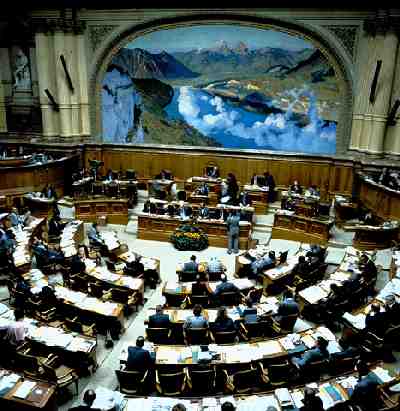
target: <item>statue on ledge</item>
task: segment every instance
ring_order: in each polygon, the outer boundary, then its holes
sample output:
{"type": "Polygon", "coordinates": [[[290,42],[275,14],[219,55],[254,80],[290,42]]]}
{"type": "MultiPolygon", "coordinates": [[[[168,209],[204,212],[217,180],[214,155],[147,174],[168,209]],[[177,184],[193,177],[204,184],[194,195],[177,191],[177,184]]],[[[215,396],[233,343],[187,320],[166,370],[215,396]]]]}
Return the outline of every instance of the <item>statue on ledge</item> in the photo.
{"type": "Polygon", "coordinates": [[[15,47],[14,70],[14,84],[13,86],[15,90],[31,90],[31,78],[30,73],[29,62],[28,58],[20,47],[15,47]]]}

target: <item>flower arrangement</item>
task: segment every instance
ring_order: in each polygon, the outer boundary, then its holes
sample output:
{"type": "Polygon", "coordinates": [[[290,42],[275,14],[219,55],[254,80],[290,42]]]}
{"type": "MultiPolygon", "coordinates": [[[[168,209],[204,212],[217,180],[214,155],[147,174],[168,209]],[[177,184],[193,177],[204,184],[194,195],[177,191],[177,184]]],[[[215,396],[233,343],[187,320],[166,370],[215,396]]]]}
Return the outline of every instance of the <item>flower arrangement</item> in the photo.
{"type": "Polygon", "coordinates": [[[191,224],[183,224],[177,228],[171,237],[171,241],[175,248],[179,250],[186,250],[199,251],[204,249],[208,247],[208,238],[204,231],[195,225],[191,224]]]}

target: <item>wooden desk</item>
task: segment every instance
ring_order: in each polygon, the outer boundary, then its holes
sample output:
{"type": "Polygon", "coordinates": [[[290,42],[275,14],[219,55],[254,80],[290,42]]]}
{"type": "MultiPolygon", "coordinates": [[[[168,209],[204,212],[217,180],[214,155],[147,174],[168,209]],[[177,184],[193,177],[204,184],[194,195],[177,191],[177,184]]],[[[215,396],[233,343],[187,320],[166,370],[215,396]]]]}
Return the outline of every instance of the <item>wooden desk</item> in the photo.
{"type": "Polygon", "coordinates": [[[393,242],[398,240],[399,236],[399,227],[397,224],[390,227],[379,226],[359,225],[349,225],[342,227],[346,231],[354,231],[355,235],[353,239],[353,247],[362,250],[369,250],[390,248],[392,246],[393,242]]]}
{"type": "Polygon", "coordinates": [[[209,186],[210,190],[210,192],[219,194],[220,189],[220,185],[223,180],[222,178],[218,178],[202,177],[195,176],[187,179],[184,184],[184,187],[186,191],[192,192],[197,188],[205,183],[209,186]]]}
{"type": "MultiPolygon", "coordinates": [[[[173,218],[166,216],[151,215],[142,213],[138,217],[138,238],[141,239],[159,241],[169,241],[171,236],[180,225],[189,223],[189,221],[183,221],[178,218],[173,218]]],[[[210,246],[221,247],[226,248],[228,243],[226,223],[220,220],[198,220],[197,224],[208,236],[210,246]]],[[[250,239],[252,227],[251,223],[245,222],[240,222],[239,245],[239,249],[248,249],[250,246],[250,239]]]]}
{"type": "Polygon", "coordinates": [[[111,224],[121,224],[126,225],[128,222],[128,199],[115,199],[100,197],[101,198],[96,198],[84,200],[74,200],[76,218],[88,222],[95,222],[99,216],[107,216],[107,222],[111,224]]]}
{"type": "Polygon", "coordinates": [[[11,157],[1,158],[0,161],[0,168],[5,167],[19,167],[23,166],[28,165],[32,158],[32,155],[24,155],[26,156],[15,157],[11,157]]]}
{"type": "Polygon", "coordinates": [[[7,411],[30,411],[34,410],[47,411],[56,411],[58,407],[56,400],[56,387],[55,385],[40,381],[35,381],[28,378],[24,378],[24,381],[33,382],[36,384],[25,399],[21,399],[13,396],[23,383],[22,379],[19,380],[11,390],[1,396],[0,397],[0,405],[2,410],[7,411]]]}
{"type": "Polygon", "coordinates": [[[243,188],[248,194],[251,201],[251,205],[255,208],[255,213],[258,215],[265,215],[268,211],[268,196],[269,192],[256,185],[244,185],[243,188]]]}
{"type": "MultiPolygon", "coordinates": [[[[232,402],[232,396],[224,396],[215,395],[207,397],[154,397],[128,398],[125,407],[120,411],[138,410],[168,409],[173,405],[181,403],[188,409],[194,409],[197,411],[210,411],[210,403],[215,404],[211,409],[215,410],[219,410],[221,405],[227,401],[232,402]]],[[[289,389],[290,395],[292,399],[296,399],[290,408],[281,406],[275,392],[275,387],[268,388],[267,391],[259,392],[255,392],[256,395],[243,395],[238,394],[234,396],[235,405],[237,410],[266,410],[270,406],[279,411],[290,409],[300,409],[303,403],[299,404],[298,399],[304,397],[304,392],[307,387],[302,385],[289,389]]],[[[352,372],[342,376],[332,377],[327,380],[315,381],[318,396],[331,408],[332,398],[329,394],[328,389],[333,389],[340,398],[336,398],[335,403],[342,403],[348,400],[351,396],[352,390],[349,386],[350,380],[354,386],[357,382],[358,377],[356,373],[352,372]]],[[[378,379],[380,383],[386,386],[398,383],[398,374],[394,378],[392,372],[383,364],[379,364],[371,370],[378,377],[378,368],[382,368],[390,372],[390,376],[394,379],[387,383],[378,379]]],[[[398,394],[389,392],[389,396],[394,403],[397,403],[398,394]]]]}
{"type": "Polygon", "coordinates": [[[360,188],[359,195],[360,200],[368,209],[372,210],[375,215],[384,219],[400,219],[400,191],[393,190],[367,179],[365,175],[358,173],[360,183],[359,188],[360,188]]]}
{"type": "Polygon", "coordinates": [[[330,237],[330,233],[329,232],[335,221],[327,217],[326,219],[320,218],[311,218],[294,214],[290,215],[277,212],[274,219],[274,225],[272,231],[272,238],[277,238],[308,243],[315,243],[323,245],[326,245],[330,237]]]}
{"type": "Polygon", "coordinates": [[[26,206],[29,208],[33,216],[38,217],[48,217],[56,203],[56,199],[52,198],[51,199],[36,197],[29,193],[23,196],[24,204],[26,206]]]}
{"type": "MultiPolygon", "coordinates": [[[[244,364],[265,359],[281,357],[287,357],[304,352],[313,347],[320,332],[328,336],[330,341],[336,342],[336,337],[325,327],[317,327],[297,334],[298,344],[289,349],[285,348],[287,337],[280,337],[259,342],[243,343],[227,345],[221,345],[213,344],[209,346],[209,350],[219,354],[219,358],[214,359],[210,362],[215,365],[238,364],[244,364]]],[[[153,344],[154,350],[156,357],[156,365],[172,364],[177,365],[188,365],[197,364],[197,358],[196,354],[199,350],[200,346],[157,345],[153,344]]],[[[128,341],[122,348],[120,356],[120,363],[126,362],[127,354],[127,347],[131,345],[128,341]]],[[[340,346],[337,346],[338,350],[337,352],[341,351],[340,346]]]]}
{"type": "Polygon", "coordinates": [[[342,201],[336,201],[336,199],[334,204],[335,212],[335,224],[338,226],[342,226],[345,221],[358,217],[359,211],[359,207],[357,203],[342,201]]]}

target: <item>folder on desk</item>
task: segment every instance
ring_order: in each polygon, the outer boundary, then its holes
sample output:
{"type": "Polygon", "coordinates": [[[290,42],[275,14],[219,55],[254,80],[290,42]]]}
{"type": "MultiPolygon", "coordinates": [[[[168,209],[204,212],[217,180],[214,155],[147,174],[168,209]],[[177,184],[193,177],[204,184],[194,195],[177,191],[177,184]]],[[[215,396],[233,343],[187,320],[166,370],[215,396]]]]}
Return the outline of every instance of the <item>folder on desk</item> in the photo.
{"type": "Polygon", "coordinates": [[[27,398],[27,397],[35,386],[36,386],[36,383],[32,381],[24,381],[18,388],[14,393],[13,396],[19,398],[23,399],[27,398]]]}

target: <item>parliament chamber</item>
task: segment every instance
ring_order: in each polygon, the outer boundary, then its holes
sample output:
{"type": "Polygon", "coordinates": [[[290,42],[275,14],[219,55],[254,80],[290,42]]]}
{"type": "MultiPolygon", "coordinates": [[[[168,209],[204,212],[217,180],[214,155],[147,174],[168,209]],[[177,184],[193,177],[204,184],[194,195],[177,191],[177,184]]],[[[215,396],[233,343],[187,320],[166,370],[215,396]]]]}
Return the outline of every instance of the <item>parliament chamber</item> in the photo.
{"type": "Polygon", "coordinates": [[[272,5],[245,9],[189,4],[185,8],[153,5],[90,4],[83,0],[78,5],[67,0],[50,6],[13,4],[14,11],[0,15],[0,321],[0,403],[6,411],[138,411],[246,411],[381,411],[400,410],[400,102],[397,95],[400,88],[400,9],[384,9],[379,5],[354,8],[272,5]]]}

